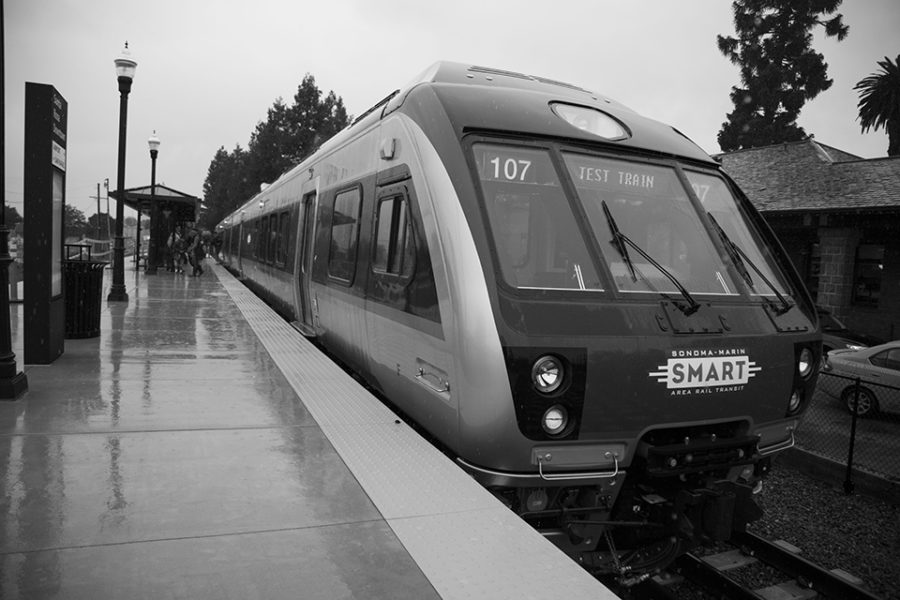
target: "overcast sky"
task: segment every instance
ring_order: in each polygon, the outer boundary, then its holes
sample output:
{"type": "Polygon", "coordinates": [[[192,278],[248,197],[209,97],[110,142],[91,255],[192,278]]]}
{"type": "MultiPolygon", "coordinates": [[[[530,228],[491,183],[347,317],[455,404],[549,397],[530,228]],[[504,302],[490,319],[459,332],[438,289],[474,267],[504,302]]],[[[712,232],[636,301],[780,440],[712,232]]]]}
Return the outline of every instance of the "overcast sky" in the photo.
{"type": "MultiPolygon", "coordinates": [[[[738,69],[717,51],[716,34],[733,35],[731,4],[728,0],[446,0],[329,0],[321,3],[302,0],[4,0],[5,53],[6,202],[23,213],[24,82],[51,83],[68,102],[67,201],[89,216],[95,214],[97,184],[108,178],[112,190],[116,185],[119,96],[113,62],[126,40],[138,65],[128,107],[126,189],[151,183],[147,140],[155,130],[162,143],[157,164],[157,182],[200,197],[209,164],[218,148],[246,147],[252,131],[278,96],[289,103],[306,72],[314,76],[320,89],[341,96],[350,115],[357,115],[440,59],[517,71],[564,81],[610,96],[645,115],[677,127],[709,153],[719,152],[715,136],[731,108],[729,89],[739,82],[738,69]]],[[[877,61],[900,54],[900,0],[844,0],[840,10],[851,33],[842,43],[816,34],[815,48],[825,56],[834,85],[804,107],[798,122],[819,141],[866,158],[885,157],[888,139],[883,130],[861,135],[853,84],[877,70],[877,61]]]]}

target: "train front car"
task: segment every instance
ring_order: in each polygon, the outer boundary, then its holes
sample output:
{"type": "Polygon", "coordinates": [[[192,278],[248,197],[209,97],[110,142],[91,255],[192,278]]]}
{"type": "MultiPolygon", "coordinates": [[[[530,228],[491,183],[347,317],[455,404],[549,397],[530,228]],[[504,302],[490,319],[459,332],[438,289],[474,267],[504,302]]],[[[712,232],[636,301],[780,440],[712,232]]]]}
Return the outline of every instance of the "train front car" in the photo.
{"type": "MultiPolygon", "coordinates": [[[[752,497],[759,489],[772,454],[788,447],[813,391],[821,349],[812,303],[769,228],[713,160],[678,132],[586,91],[514,74],[471,68],[409,93],[403,107],[433,140],[446,138],[432,106],[440,106],[457,145],[435,142],[460,202],[480,259],[496,331],[465,331],[465,313],[477,310],[456,304],[460,317],[457,366],[460,429],[458,462],[514,510],[592,570],[626,579],[660,568],[694,545],[724,538],[760,515],[752,497]],[[496,336],[505,368],[502,385],[475,387],[490,377],[479,371],[498,362],[473,339],[496,336]]],[[[480,284],[475,274],[451,266],[460,288],[480,284]]]]}

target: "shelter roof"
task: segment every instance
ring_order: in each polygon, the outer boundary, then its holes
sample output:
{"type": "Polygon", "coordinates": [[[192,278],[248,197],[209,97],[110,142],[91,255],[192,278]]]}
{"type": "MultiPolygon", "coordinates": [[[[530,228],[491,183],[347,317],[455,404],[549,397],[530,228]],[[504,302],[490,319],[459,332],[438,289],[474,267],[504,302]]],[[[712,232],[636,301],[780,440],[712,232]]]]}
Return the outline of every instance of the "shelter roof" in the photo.
{"type": "MultiPolygon", "coordinates": [[[[152,202],[158,203],[160,210],[171,210],[176,221],[183,222],[195,221],[200,203],[200,198],[179,191],[161,184],[155,184],[151,190],[151,185],[125,189],[124,201],[126,206],[136,211],[145,212],[149,210],[152,202]]],[[[119,190],[110,191],[110,196],[119,200],[119,190]]]]}

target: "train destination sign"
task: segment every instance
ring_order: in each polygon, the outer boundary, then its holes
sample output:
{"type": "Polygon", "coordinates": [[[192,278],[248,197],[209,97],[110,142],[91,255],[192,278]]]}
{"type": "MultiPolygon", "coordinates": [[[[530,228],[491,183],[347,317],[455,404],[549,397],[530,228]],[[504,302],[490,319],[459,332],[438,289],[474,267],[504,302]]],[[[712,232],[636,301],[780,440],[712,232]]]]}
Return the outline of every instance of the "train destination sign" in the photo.
{"type": "Polygon", "coordinates": [[[541,171],[545,172],[549,162],[545,152],[540,151],[499,146],[478,145],[475,147],[480,179],[490,181],[499,181],[537,184],[542,178],[546,180],[546,173],[539,175],[541,171]]]}
{"type": "Polygon", "coordinates": [[[655,176],[651,174],[629,170],[611,170],[607,168],[590,167],[581,165],[577,168],[576,175],[576,179],[581,182],[617,185],[623,187],[636,187],[648,189],[653,189],[655,184],[655,176]]]}
{"type": "Polygon", "coordinates": [[[565,160],[570,174],[578,187],[596,188],[610,190],[637,190],[653,192],[669,188],[672,173],[670,169],[648,165],[630,163],[614,160],[590,159],[568,155],[565,160]]]}
{"type": "Polygon", "coordinates": [[[619,192],[634,191],[646,195],[660,195],[671,189],[674,175],[671,169],[648,165],[620,161],[596,159],[570,155],[566,155],[566,162],[570,174],[577,187],[619,192]]]}

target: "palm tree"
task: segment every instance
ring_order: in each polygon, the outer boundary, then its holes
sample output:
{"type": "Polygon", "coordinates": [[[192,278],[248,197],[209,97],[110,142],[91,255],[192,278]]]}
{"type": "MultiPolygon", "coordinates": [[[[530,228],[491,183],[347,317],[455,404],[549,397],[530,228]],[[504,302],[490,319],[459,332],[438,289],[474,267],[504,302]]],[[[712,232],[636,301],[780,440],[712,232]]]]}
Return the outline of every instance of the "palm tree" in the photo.
{"type": "Polygon", "coordinates": [[[876,130],[880,128],[885,128],[889,137],[888,156],[900,156],[900,54],[893,63],[888,57],[877,63],[881,68],[882,72],[870,75],[857,83],[853,88],[861,93],[858,105],[862,132],[866,133],[869,128],[876,130]]]}

